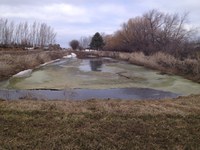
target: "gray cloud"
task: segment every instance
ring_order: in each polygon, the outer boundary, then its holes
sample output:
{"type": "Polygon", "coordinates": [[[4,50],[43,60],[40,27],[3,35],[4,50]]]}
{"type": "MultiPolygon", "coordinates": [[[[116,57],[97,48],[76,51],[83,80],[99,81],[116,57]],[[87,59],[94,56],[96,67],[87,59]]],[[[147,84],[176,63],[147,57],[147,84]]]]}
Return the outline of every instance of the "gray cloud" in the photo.
{"type": "Polygon", "coordinates": [[[49,4],[54,3],[58,3],[65,2],[65,0],[0,0],[0,4],[2,5],[17,6],[23,6],[21,5],[26,6],[37,6],[49,4]]]}

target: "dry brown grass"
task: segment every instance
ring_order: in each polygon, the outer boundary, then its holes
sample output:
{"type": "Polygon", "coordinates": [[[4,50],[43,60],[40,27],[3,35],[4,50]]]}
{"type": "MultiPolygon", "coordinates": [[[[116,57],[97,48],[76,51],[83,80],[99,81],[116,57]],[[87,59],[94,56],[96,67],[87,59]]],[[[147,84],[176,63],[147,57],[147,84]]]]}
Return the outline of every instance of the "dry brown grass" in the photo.
{"type": "Polygon", "coordinates": [[[68,53],[67,52],[59,51],[49,51],[47,52],[43,51],[29,52],[20,51],[16,52],[1,52],[0,59],[0,79],[8,78],[9,77],[23,70],[30,69],[32,69],[39,65],[52,60],[60,58],[61,58],[68,53]]]}
{"type": "Polygon", "coordinates": [[[200,145],[199,141],[200,133],[200,96],[192,96],[188,97],[182,97],[175,99],[169,99],[157,101],[145,101],[99,100],[77,101],[29,101],[25,100],[21,101],[0,101],[0,149],[79,149],[83,150],[90,149],[112,149],[116,150],[137,149],[198,149],[200,145]]]}
{"type": "Polygon", "coordinates": [[[162,68],[160,69],[165,70],[166,68],[167,72],[169,69],[169,71],[184,75],[192,77],[194,79],[200,79],[199,77],[200,73],[200,64],[198,59],[193,59],[189,58],[182,60],[177,59],[174,57],[168,54],[166,54],[159,52],[152,56],[149,56],[150,64],[151,66],[152,64],[153,68],[162,68]],[[152,63],[153,61],[154,63],[154,64],[152,63]],[[153,66],[155,65],[156,67],[153,66]]]}

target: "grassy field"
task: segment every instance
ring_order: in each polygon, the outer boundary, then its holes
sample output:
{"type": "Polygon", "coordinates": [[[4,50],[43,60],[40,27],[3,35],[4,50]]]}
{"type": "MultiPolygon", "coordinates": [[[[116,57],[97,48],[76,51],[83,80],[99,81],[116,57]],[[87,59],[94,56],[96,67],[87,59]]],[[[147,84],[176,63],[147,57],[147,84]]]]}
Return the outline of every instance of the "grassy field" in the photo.
{"type": "Polygon", "coordinates": [[[69,149],[78,149],[82,150],[91,149],[103,149],[107,150],[112,149],[122,149],[126,150],[131,149],[192,149],[200,149],[200,96],[191,96],[189,97],[182,97],[175,99],[169,99],[157,101],[133,101],[111,100],[104,100],[72,101],[32,101],[28,100],[12,101],[0,101],[0,149],[46,149],[50,150],[69,149]]]}

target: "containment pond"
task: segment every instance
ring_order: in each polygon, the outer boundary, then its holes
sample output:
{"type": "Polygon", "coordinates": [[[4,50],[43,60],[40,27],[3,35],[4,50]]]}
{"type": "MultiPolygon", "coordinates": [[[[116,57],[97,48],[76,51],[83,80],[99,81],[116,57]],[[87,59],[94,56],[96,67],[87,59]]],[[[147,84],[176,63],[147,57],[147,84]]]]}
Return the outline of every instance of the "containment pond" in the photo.
{"type": "Polygon", "coordinates": [[[180,95],[200,94],[200,84],[191,81],[178,76],[164,74],[160,74],[160,72],[124,62],[109,58],[95,58],[85,59],[65,58],[35,69],[32,73],[27,76],[18,77],[14,77],[0,83],[1,90],[0,93],[2,99],[37,99],[80,100],[95,98],[108,99],[106,98],[123,99],[156,99],[172,97],[176,97],[180,95]]]}

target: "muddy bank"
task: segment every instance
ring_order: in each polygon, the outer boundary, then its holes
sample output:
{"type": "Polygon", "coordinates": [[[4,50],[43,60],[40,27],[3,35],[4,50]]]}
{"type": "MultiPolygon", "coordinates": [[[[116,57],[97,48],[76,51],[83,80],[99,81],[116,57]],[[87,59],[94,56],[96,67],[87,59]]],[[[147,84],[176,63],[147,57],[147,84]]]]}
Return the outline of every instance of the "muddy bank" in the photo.
{"type": "Polygon", "coordinates": [[[145,66],[145,67],[161,71],[161,73],[166,74],[172,74],[179,75],[196,82],[200,83],[200,60],[192,59],[179,60],[172,56],[168,54],[165,54],[160,52],[155,54],[151,56],[146,56],[142,53],[126,53],[122,52],[104,51],[91,51],[89,52],[79,52],[80,54],[78,55],[94,55],[100,57],[109,57],[117,59],[124,60],[136,65],[145,66]]]}

